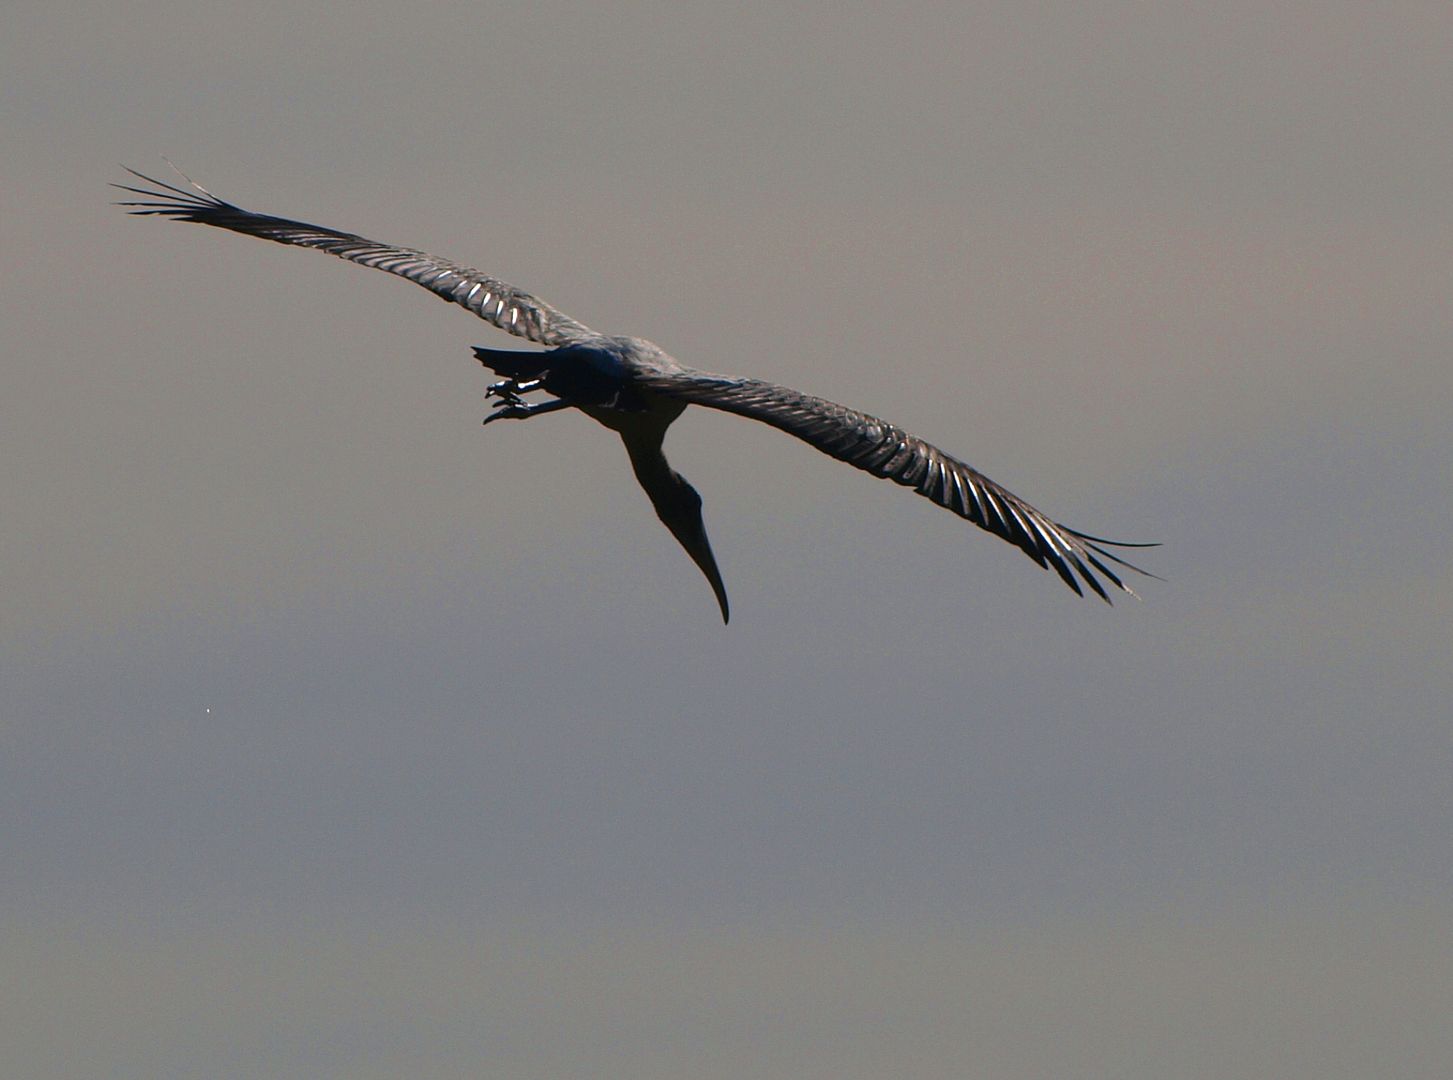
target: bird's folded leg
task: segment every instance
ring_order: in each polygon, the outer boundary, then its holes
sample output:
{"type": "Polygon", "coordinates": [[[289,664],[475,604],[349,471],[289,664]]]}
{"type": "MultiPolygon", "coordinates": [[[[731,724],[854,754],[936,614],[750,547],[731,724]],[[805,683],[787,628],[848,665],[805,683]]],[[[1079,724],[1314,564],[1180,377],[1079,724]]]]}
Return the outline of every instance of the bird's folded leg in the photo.
{"type": "Polygon", "coordinates": [[[522,383],[512,377],[490,385],[486,391],[486,399],[493,397],[500,397],[503,402],[519,404],[522,400],[520,395],[538,387],[541,381],[537,379],[527,383],[522,383]]]}
{"type": "Polygon", "coordinates": [[[493,421],[501,419],[524,419],[538,414],[555,411],[569,407],[571,403],[563,399],[558,399],[532,404],[525,403],[515,394],[511,393],[509,397],[500,393],[502,400],[494,406],[494,411],[481,422],[486,425],[493,421]]]}
{"type": "Polygon", "coordinates": [[[543,383],[543,378],[537,378],[521,381],[514,378],[510,378],[490,385],[486,392],[486,397],[495,396],[509,398],[538,389],[543,383]]]}

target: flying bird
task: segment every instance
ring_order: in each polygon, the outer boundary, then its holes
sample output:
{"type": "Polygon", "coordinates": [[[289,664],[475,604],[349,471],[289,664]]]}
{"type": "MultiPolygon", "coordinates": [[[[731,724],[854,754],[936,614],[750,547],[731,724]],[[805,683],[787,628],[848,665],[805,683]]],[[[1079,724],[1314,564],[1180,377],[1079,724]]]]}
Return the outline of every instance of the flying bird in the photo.
{"type": "Polygon", "coordinates": [[[527,418],[567,408],[578,409],[620,435],[635,474],[659,517],[708,580],[725,622],[730,619],[727,594],[705,530],[699,493],[667,463],[662,446],[667,427],[692,404],[749,417],[788,433],[836,459],[907,487],[1014,545],[1042,567],[1052,568],[1075,593],[1083,596],[1081,580],[1108,603],[1105,583],[1134,596],[1111,564],[1154,577],[1106,549],[1157,546],[1101,539],[1059,524],[1005,488],[944,451],[876,417],[771,382],[709,373],[687,368],[649,340],[598,333],[540,299],[479,271],[417,250],[378,243],[354,234],[250,211],[218,198],[180,173],[190,190],[126,169],[149,187],[112,184],[143,199],[118,202],[131,213],[204,224],[285,244],[313,249],[408,279],[512,335],[546,347],[543,352],[474,347],[478,360],[502,379],[487,387],[486,398],[498,398],[484,422],[527,418]],[[539,391],[549,397],[528,402],[524,395],[539,391]]]}

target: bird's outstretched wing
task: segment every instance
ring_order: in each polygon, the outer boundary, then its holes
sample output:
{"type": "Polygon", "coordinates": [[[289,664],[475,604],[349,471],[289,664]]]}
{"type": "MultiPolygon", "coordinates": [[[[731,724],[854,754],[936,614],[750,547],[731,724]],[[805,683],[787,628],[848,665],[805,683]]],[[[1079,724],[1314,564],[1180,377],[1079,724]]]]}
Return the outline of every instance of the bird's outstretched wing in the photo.
{"type": "Polygon", "coordinates": [[[377,243],[364,237],[296,221],[254,213],[224,201],[186,178],[193,190],[184,189],[126,169],[154,189],[118,184],[112,186],[145,197],[118,203],[131,212],[205,224],[290,245],[313,248],[356,263],[399,275],[424,287],[445,300],[456,303],[499,328],[514,335],[549,346],[562,346],[593,339],[600,336],[544,301],[478,271],[416,250],[377,243]]]}
{"type": "Polygon", "coordinates": [[[1019,547],[1042,567],[1052,567],[1074,592],[1083,596],[1076,574],[1108,603],[1110,599],[1096,572],[1125,593],[1134,594],[1107,561],[1147,576],[1155,577],[1106,550],[1104,545],[1119,547],[1149,547],[1155,544],[1132,544],[1093,537],[1058,524],[1014,494],[940,449],[872,416],[769,382],[696,373],[676,373],[665,377],[642,377],[638,384],[663,396],[755,419],[794,435],[829,455],[875,475],[915,489],[920,494],[1019,547]]]}

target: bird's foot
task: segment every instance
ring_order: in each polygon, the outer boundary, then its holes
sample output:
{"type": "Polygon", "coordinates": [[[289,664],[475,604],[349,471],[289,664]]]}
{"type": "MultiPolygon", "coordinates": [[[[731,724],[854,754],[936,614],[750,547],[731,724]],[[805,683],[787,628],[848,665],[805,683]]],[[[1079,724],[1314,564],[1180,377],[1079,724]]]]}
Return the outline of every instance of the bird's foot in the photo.
{"type": "Polygon", "coordinates": [[[502,400],[495,404],[493,412],[486,416],[482,422],[485,425],[500,419],[521,419],[526,418],[533,414],[534,408],[512,393],[508,398],[501,393],[502,400]]]}
{"type": "Polygon", "coordinates": [[[514,379],[507,379],[490,385],[485,392],[486,399],[498,396],[501,400],[500,405],[517,404],[522,403],[520,383],[514,379]]]}
{"type": "Polygon", "coordinates": [[[486,398],[499,397],[503,403],[518,404],[522,402],[521,395],[539,388],[544,380],[538,378],[522,382],[516,379],[511,378],[490,385],[486,391],[486,398]]]}
{"type": "Polygon", "coordinates": [[[507,395],[497,394],[502,399],[494,405],[494,411],[482,421],[486,425],[499,419],[521,419],[570,407],[571,402],[561,399],[549,400],[533,404],[524,402],[515,392],[507,395]]]}

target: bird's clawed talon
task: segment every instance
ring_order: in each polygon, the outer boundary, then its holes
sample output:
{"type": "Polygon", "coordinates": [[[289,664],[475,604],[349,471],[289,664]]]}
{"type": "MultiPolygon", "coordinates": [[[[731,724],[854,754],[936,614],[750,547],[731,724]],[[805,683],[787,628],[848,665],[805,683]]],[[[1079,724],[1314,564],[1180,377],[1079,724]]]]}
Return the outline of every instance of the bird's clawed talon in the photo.
{"type": "Polygon", "coordinates": [[[501,398],[501,405],[516,404],[521,403],[520,393],[522,388],[516,379],[508,379],[490,385],[486,391],[486,399],[493,397],[501,398]]]}
{"type": "Polygon", "coordinates": [[[521,395],[543,388],[544,382],[543,377],[524,380],[509,378],[490,385],[486,391],[486,399],[499,398],[493,407],[495,411],[485,418],[484,425],[499,419],[520,419],[566,407],[570,403],[559,399],[532,404],[526,402],[521,395]]]}
{"type": "Polygon", "coordinates": [[[501,419],[521,419],[532,415],[533,409],[517,396],[512,394],[508,398],[501,394],[502,400],[494,406],[494,411],[484,418],[482,424],[486,425],[493,421],[501,419]]]}
{"type": "Polygon", "coordinates": [[[539,388],[544,380],[538,378],[522,382],[514,378],[510,378],[490,385],[486,391],[486,398],[495,397],[501,398],[504,403],[518,404],[522,401],[521,395],[539,388]]]}

